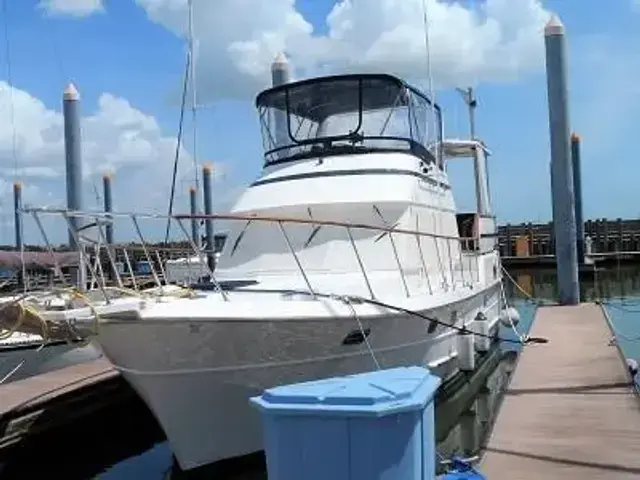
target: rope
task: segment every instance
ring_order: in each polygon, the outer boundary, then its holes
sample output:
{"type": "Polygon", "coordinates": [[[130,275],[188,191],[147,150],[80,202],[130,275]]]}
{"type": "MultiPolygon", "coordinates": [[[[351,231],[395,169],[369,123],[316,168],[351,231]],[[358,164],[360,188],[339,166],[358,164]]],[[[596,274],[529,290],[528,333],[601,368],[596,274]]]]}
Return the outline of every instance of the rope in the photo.
{"type": "MultiPolygon", "coordinates": [[[[518,290],[525,296],[527,300],[538,306],[543,306],[552,303],[544,299],[535,298],[523,289],[519,285],[502,265],[501,266],[502,270],[505,275],[518,290]]],[[[597,298],[596,298],[595,302],[600,304],[604,307],[605,305],[626,313],[635,314],[640,314],[640,310],[636,309],[630,309],[620,305],[607,301],[603,301],[597,298]]],[[[611,328],[613,330],[615,337],[611,340],[614,341],[616,337],[618,337],[630,342],[635,342],[640,341],[640,335],[636,336],[629,336],[619,331],[611,321],[611,328]]],[[[595,285],[596,295],[599,291],[597,277],[595,278],[595,285]]],[[[515,334],[519,336],[510,317],[509,319],[515,334]]],[[[633,302],[632,305],[637,303],[633,302]]]]}
{"type": "MultiPolygon", "coordinates": [[[[510,315],[507,315],[511,329],[517,338],[524,342],[528,336],[527,334],[521,334],[518,330],[513,320],[510,315]]],[[[504,282],[501,281],[500,284],[501,298],[504,302],[505,312],[509,307],[504,286],[504,282]]],[[[500,261],[500,266],[503,271],[505,270],[501,262],[500,261]]]]}
{"type": "MultiPolygon", "coordinates": [[[[21,362],[9,372],[1,379],[0,380],[0,385],[2,385],[3,384],[19,371],[26,362],[27,358],[23,358],[21,362]]],[[[35,349],[34,355],[36,355],[46,346],[48,342],[44,341],[43,342],[36,350],[35,349]]]]}
{"type": "Polygon", "coordinates": [[[17,319],[14,325],[0,334],[0,340],[4,340],[10,337],[20,329],[28,313],[32,315],[41,322],[42,329],[42,333],[41,335],[43,339],[47,338],[48,329],[46,323],[38,313],[36,310],[29,306],[25,306],[22,302],[27,298],[27,295],[23,295],[0,307],[0,315],[12,306],[16,306],[18,309],[17,319]]]}
{"type": "MultiPolygon", "coordinates": [[[[10,338],[13,334],[17,332],[22,325],[24,320],[25,314],[24,308],[22,304],[18,303],[17,305],[19,310],[18,309],[18,314],[17,319],[14,325],[0,334],[0,341],[10,338]]],[[[2,309],[4,311],[8,306],[2,309]]]]}
{"type": "MultiPolygon", "coordinates": [[[[635,342],[640,341],[640,335],[634,337],[624,334],[618,330],[614,324],[613,320],[609,320],[609,325],[615,336],[610,340],[609,344],[614,345],[617,338],[621,338],[629,342],[635,342]]],[[[604,312],[606,312],[606,305],[611,307],[622,311],[626,313],[640,313],[640,310],[631,310],[625,309],[619,306],[609,302],[597,301],[596,303],[600,304],[604,312]]]]}
{"type": "Polygon", "coordinates": [[[184,119],[187,93],[188,87],[190,67],[191,57],[187,56],[184,76],[179,120],[175,154],[174,159],[171,188],[168,211],[167,225],[165,235],[165,243],[167,243],[169,236],[174,202],[179,158],[184,126],[184,119]]]}
{"type": "MultiPolygon", "coordinates": [[[[37,348],[36,353],[40,352],[48,344],[49,336],[49,325],[40,312],[34,306],[24,304],[29,300],[28,296],[24,295],[0,307],[0,315],[13,306],[18,307],[17,318],[11,328],[0,333],[0,340],[4,340],[17,333],[29,314],[40,322],[41,330],[40,335],[43,339],[43,343],[37,348]]],[[[90,343],[90,336],[97,336],[99,333],[100,315],[94,302],[86,295],[74,288],[54,288],[52,293],[59,298],[64,294],[68,294],[71,300],[76,299],[81,299],[91,312],[93,321],[92,330],[80,344],[81,347],[90,343]]],[[[107,291],[113,291],[126,296],[141,297],[155,297],[148,291],[146,295],[130,289],[118,287],[107,287],[107,291]]],[[[14,375],[27,362],[24,358],[17,366],[0,379],[0,386],[14,375]]],[[[193,289],[178,287],[177,291],[169,295],[181,298],[193,296],[193,289]]],[[[70,323],[66,320],[67,331],[74,334],[78,338],[82,338],[70,323]]],[[[161,289],[159,293],[166,296],[166,293],[161,289]]],[[[32,300],[38,298],[31,295],[32,300]]]]}
{"type": "Polygon", "coordinates": [[[527,300],[538,306],[542,306],[549,305],[553,303],[548,300],[542,298],[538,298],[534,297],[522,288],[517,282],[509,273],[501,263],[500,267],[502,271],[510,282],[515,286],[517,290],[523,294],[527,300]]]}
{"type": "MultiPolygon", "coordinates": [[[[552,303],[546,300],[533,297],[521,287],[502,265],[501,266],[502,270],[505,275],[518,290],[525,296],[527,300],[538,306],[543,306],[552,303]]],[[[604,307],[606,305],[626,313],[635,314],[640,314],[640,310],[629,309],[621,305],[616,305],[615,303],[602,301],[597,298],[595,301],[604,307]]],[[[640,335],[636,336],[629,336],[619,331],[611,321],[610,324],[615,336],[612,340],[614,342],[616,337],[618,337],[630,342],[635,342],[640,341],[640,335]]],[[[515,328],[512,319],[509,317],[512,328],[517,336],[520,336],[515,328]]],[[[597,277],[595,278],[595,285],[596,295],[599,291],[597,277]]]]}
{"type": "MultiPolygon", "coordinates": [[[[41,330],[40,336],[47,341],[50,335],[50,329],[49,324],[43,316],[43,311],[38,309],[38,305],[28,305],[26,301],[37,301],[39,296],[29,295],[24,295],[0,307],[0,316],[6,310],[14,305],[18,308],[17,319],[10,329],[0,333],[0,341],[9,338],[20,329],[29,314],[40,322],[41,330]]],[[[146,292],[138,292],[134,290],[121,287],[106,287],[105,292],[116,292],[125,296],[150,299],[159,297],[192,298],[196,292],[192,289],[176,286],[176,290],[168,293],[163,288],[150,290],[146,292]]],[[[99,335],[99,326],[101,318],[95,302],[86,295],[74,287],[69,288],[55,288],[43,295],[49,295],[53,293],[56,297],[61,298],[66,294],[70,300],[80,299],[91,312],[93,322],[92,329],[86,337],[99,335]]],[[[64,324],[70,332],[78,338],[82,337],[67,320],[64,324]]],[[[45,311],[48,305],[44,305],[45,311]]],[[[85,338],[87,344],[90,341],[85,338]]]]}
{"type": "Polygon", "coordinates": [[[519,344],[523,345],[537,343],[548,343],[548,339],[541,337],[527,337],[516,340],[508,338],[504,338],[497,335],[490,335],[478,333],[468,329],[465,325],[461,327],[447,323],[419,312],[385,303],[378,300],[350,296],[349,298],[352,302],[359,303],[366,303],[391,310],[419,317],[423,319],[446,327],[464,334],[473,334],[482,338],[497,339],[502,342],[519,344]]]}

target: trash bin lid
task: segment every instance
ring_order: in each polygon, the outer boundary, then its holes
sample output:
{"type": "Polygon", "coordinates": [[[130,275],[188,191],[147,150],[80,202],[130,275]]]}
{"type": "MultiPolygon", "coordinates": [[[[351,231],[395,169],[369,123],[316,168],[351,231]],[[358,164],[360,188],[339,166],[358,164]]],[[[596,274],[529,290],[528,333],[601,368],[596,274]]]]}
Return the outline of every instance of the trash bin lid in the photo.
{"type": "Polygon", "coordinates": [[[313,381],[266,389],[261,396],[252,398],[251,402],[263,411],[280,414],[300,414],[354,416],[381,416],[424,408],[433,398],[442,380],[427,369],[416,367],[403,367],[313,381]]]}

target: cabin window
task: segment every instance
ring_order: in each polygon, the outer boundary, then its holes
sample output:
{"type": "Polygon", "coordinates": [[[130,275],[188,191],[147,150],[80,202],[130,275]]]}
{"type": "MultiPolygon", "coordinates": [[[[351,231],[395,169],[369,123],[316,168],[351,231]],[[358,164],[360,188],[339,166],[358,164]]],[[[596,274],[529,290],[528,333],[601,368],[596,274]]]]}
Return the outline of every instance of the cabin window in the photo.
{"type": "Polygon", "coordinates": [[[441,117],[439,108],[420,92],[394,77],[387,75],[344,75],[319,78],[285,85],[262,92],[257,98],[266,164],[278,163],[305,158],[382,151],[403,151],[416,155],[428,163],[442,157],[440,151],[442,139],[441,117]]]}

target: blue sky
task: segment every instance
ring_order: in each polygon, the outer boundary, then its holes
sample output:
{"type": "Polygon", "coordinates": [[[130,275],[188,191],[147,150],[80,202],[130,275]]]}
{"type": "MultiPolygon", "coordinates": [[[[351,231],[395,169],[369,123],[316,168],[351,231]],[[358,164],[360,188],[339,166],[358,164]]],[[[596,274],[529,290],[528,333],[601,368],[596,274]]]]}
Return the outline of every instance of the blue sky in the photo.
{"type": "MultiPolygon", "coordinates": [[[[125,210],[133,205],[150,209],[165,210],[179,114],[177,100],[185,58],[185,0],[6,0],[9,58],[4,54],[6,45],[0,36],[0,82],[12,82],[13,90],[0,83],[0,193],[4,221],[0,241],[12,240],[10,182],[17,178],[25,183],[26,202],[54,204],[64,203],[63,162],[59,113],[63,86],[71,79],[81,91],[85,138],[85,203],[91,207],[97,202],[93,187],[104,170],[113,171],[117,206],[125,210]],[[11,134],[14,124],[18,147],[16,172],[11,134]],[[16,111],[11,119],[10,103],[16,111]]],[[[550,221],[548,127],[541,27],[551,10],[558,13],[567,28],[569,42],[572,128],[583,137],[583,181],[585,217],[638,217],[635,160],[627,139],[635,138],[636,118],[640,112],[640,88],[636,84],[640,71],[639,12],[630,0],[603,3],[580,0],[495,0],[434,3],[430,0],[433,70],[437,98],[444,107],[447,134],[466,133],[466,109],[452,89],[454,85],[475,84],[479,101],[478,133],[493,151],[490,168],[495,209],[501,222],[550,221]]],[[[213,162],[219,174],[215,185],[218,206],[223,209],[242,187],[258,175],[262,164],[258,125],[252,102],[257,92],[268,85],[268,66],[276,51],[287,50],[298,78],[324,71],[369,70],[390,71],[424,84],[426,65],[415,9],[422,0],[406,0],[390,14],[380,0],[359,0],[218,0],[214,3],[195,0],[198,47],[197,77],[200,108],[198,112],[198,160],[213,162]]],[[[471,164],[450,166],[459,205],[472,207],[471,164]]],[[[187,120],[178,207],[185,207],[186,191],[194,176],[190,170],[191,122],[187,120]]]]}

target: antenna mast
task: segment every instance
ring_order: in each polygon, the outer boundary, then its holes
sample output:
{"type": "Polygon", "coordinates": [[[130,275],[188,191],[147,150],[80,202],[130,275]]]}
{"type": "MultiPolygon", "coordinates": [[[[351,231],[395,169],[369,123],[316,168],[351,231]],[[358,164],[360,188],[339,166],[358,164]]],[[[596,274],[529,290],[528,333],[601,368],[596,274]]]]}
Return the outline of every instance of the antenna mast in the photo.
{"type": "Polygon", "coordinates": [[[195,180],[195,187],[197,192],[199,192],[199,179],[197,155],[197,94],[196,83],[195,60],[194,26],[193,23],[193,0],[188,0],[188,50],[190,74],[192,87],[192,108],[191,106],[193,135],[192,144],[192,151],[195,180]]]}
{"type": "MultiPolygon", "coordinates": [[[[422,0],[423,12],[424,36],[426,55],[427,73],[429,97],[431,101],[432,117],[442,126],[441,118],[437,117],[435,107],[436,101],[433,83],[429,31],[429,19],[427,2],[431,0],[422,0]]],[[[436,150],[435,154],[437,159],[438,166],[444,169],[444,161],[442,153],[442,145],[438,143],[439,139],[436,133],[436,150]]],[[[428,123],[427,124],[427,138],[429,138],[428,123]]],[[[438,130],[438,125],[435,125],[436,131],[438,130]]]]}
{"type": "Polygon", "coordinates": [[[469,121],[470,139],[474,141],[476,137],[475,132],[475,111],[477,104],[473,87],[469,87],[465,89],[457,88],[457,91],[462,95],[465,102],[468,108],[469,117],[469,121]]]}
{"type": "Polygon", "coordinates": [[[427,71],[428,87],[430,99],[435,103],[435,98],[433,84],[432,73],[431,56],[430,49],[429,28],[428,11],[427,0],[422,1],[423,9],[424,37],[426,51],[427,71]]]}

